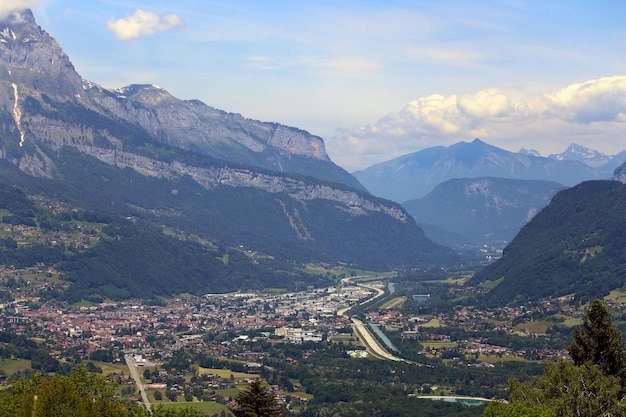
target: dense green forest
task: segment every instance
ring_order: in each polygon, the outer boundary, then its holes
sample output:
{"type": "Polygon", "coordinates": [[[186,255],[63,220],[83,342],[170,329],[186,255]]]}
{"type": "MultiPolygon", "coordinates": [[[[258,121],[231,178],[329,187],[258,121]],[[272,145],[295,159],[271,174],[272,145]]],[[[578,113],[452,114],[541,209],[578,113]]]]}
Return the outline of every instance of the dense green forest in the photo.
{"type": "Polygon", "coordinates": [[[203,294],[228,292],[242,289],[270,287],[294,289],[296,282],[306,282],[310,285],[328,283],[314,276],[294,271],[289,272],[282,270],[279,262],[269,259],[264,259],[256,265],[252,259],[240,250],[231,250],[220,252],[206,249],[192,242],[186,242],[128,222],[120,221],[103,228],[108,237],[92,248],[60,264],[59,269],[64,272],[64,278],[72,283],[62,297],[71,302],[83,299],[99,302],[104,298],[115,300],[134,298],[147,299],[185,293],[203,294]]]}

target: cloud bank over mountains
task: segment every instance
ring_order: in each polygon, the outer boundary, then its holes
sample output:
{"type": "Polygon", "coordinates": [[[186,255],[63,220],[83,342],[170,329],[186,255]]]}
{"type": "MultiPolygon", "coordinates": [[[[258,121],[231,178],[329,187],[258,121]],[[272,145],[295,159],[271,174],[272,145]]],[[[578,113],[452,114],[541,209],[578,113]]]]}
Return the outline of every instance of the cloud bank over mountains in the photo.
{"type": "Polygon", "coordinates": [[[496,88],[480,90],[473,94],[454,94],[446,96],[435,94],[412,101],[401,110],[383,117],[374,124],[359,128],[339,130],[336,136],[329,140],[333,160],[348,170],[363,169],[375,163],[430,147],[441,145],[446,146],[461,141],[467,141],[477,137],[487,142],[511,151],[517,151],[522,148],[535,148],[543,155],[562,152],[569,144],[573,142],[611,154],[618,153],[626,148],[626,76],[612,76],[569,85],[557,91],[541,94],[532,94],[520,91],[504,91],[496,88]]]}

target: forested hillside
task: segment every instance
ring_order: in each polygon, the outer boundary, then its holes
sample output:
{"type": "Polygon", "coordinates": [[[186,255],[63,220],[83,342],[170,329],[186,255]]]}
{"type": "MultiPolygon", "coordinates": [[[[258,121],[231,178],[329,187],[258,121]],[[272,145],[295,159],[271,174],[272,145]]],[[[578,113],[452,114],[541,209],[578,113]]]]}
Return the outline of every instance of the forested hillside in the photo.
{"type": "Polygon", "coordinates": [[[268,287],[293,289],[307,285],[319,285],[327,283],[322,276],[301,272],[299,264],[238,248],[219,249],[199,237],[169,230],[166,236],[162,227],[147,224],[132,218],[121,218],[118,214],[85,210],[54,199],[42,197],[31,198],[19,189],[0,183],[0,204],[2,227],[0,234],[0,265],[12,270],[30,270],[29,275],[46,275],[46,285],[38,286],[37,294],[44,300],[57,297],[72,302],[83,300],[98,302],[131,298],[147,299],[184,293],[199,294],[268,287]]]}
{"type": "Polygon", "coordinates": [[[478,273],[468,282],[473,285],[480,285],[488,281],[496,285],[485,297],[490,304],[502,304],[540,298],[572,295],[581,300],[604,296],[612,290],[623,287],[626,277],[626,185],[612,181],[588,181],[556,194],[548,206],[541,211],[535,218],[522,228],[513,241],[505,248],[502,258],[478,273]]]}

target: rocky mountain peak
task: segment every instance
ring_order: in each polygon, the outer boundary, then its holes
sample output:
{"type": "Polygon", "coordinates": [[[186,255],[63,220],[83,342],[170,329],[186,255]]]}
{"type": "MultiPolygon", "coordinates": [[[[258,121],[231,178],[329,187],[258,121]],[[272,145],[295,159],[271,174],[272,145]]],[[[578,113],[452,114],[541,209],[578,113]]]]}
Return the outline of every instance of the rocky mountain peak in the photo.
{"type": "Polygon", "coordinates": [[[521,148],[519,152],[518,153],[522,155],[528,156],[541,157],[541,155],[537,150],[533,149],[531,149],[521,148]]]}
{"type": "Polygon", "coordinates": [[[0,109],[14,124],[8,126],[21,148],[26,143],[45,142],[45,147],[59,148],[66,145],[79,146],[96,143],[112,147],[123,147],[123,139],[112,134],[112,130],[104,127],[108,123],[118,123],[120,118],[135,129],[125,140],[149,139],[218,160],[280,172],[310,176],[326,181],[341,183],[364,190],[355,178],[332,162],[326,153],[323,139],[302,130],[274,123],[248,119],[239,114],[221,111],[196,100],[180,100],[164,89],[152,84],[138,84],[116,89],[106,89],[95,83],[82,79],[56,41],[37,24],[30,9],[0,16],[0,74],[8,74],[0,77],[0,109]],[[99,120],[98,129],[86,128],[83,123],[76,123],[79,114],[92,120],[99,120]],[[52,119],[47,110],[63,107],[52,119]]]}
{"type": "Polygon", "coordinates": [[[156,85],[150,84],[134,84],[122,88],[111,90],[112,92],[116,93],[118,98],[123,99],[129,99],[133,101],[136,101],[148,106],[155,106],[164,102],[165,101],[174,103],[178,100],[164,89],[156,85]]]}
{"type": "Polygon", "coordinates": [[[33,14],[30,10],[20,10],[0,18],[0,73],[8,74],[8,82],[24,86],[52,96],[72,96],[79,93],[81,89],[81,77],[75,70],[68,57],[61,49],[57,42],[46,32],[36,24],[33,14]]]}
{"type": "Polygon", "coordinates": [[[600,152],[572,142],[565,151],[559,154],[553,154],[549,155],[549,158],[563,161],[564,160],[572,160],[581,162],[588,166],[595,168],[601,167],[610,161],[610,157],[600,152]]]}

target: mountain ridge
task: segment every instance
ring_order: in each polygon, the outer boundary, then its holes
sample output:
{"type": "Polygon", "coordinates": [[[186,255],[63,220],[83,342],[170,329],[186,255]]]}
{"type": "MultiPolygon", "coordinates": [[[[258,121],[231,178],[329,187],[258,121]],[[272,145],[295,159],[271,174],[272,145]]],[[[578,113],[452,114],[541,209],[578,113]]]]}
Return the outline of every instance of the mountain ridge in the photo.
{"type": "MultiPolygon", "coordinates": [[[[86,108],[105,117],[118,118],[146,130],[148,135],[166,144],[227,161],[246,164],[281,172],[289,172],[316,177],[326,181],[345,183],[354,188],[365,190],[355,178],[331,161],[326,152],[323,140],[305,131],[274,123],[260,122],[215,109],[197,100],[179,100],[161,88],[151,85],[133,85],[111,90],[103,88],[93,82],[84,80],[76,71],[69,58],[60,47],[35,21],[31,11],[26,9],[0,22],[0,46],[0,71],[4,70],[9,76],[8,82],[0,96],[0,105],[12,112],[23,112],[19,103],[21,97],[33,97],[40,101],[72,103],[86,108]]],[[[18,123],[18,128],[27,127],[26,112],[22,126],[18,123]]],[[[24,130],[22,134],[22,144],[28,131],[24,130]]]]}
{"type": "Polygon", "coordinates": [[[602,178],[603,173],[578,161],[566,159],[562,160],[534,155],[532,152],[514,153],[486,143],[477,138],[470,142],[459,142],[448,147],[440,146],[429,148],[374,165],[364,170],[353,172],[354,176],[373,194],[401,203],[422,197],[437,185],[447,180],[458,178],[495,177],[514,179],[541,180],[552,181],[568,186],[572,186],[582,181],[602,178]]]}
{"type": "MultiPolygon", "coordinates": [[[[453,179],[440,183],[430,192],[420,199],[407,201],[402,204],[420,225],[425,224],[434,225],[441,229],[456,233],[465,237],[456,244],[470,242],[482,245],[495,245],[499,247],[513,239],[520,228],[539,212],[556,192],[564,188],[561,184],[540,180],[526,180],[491,177],[453,179]]],[[[437,242],[437,237],[426,234],[437,242]]]]}

